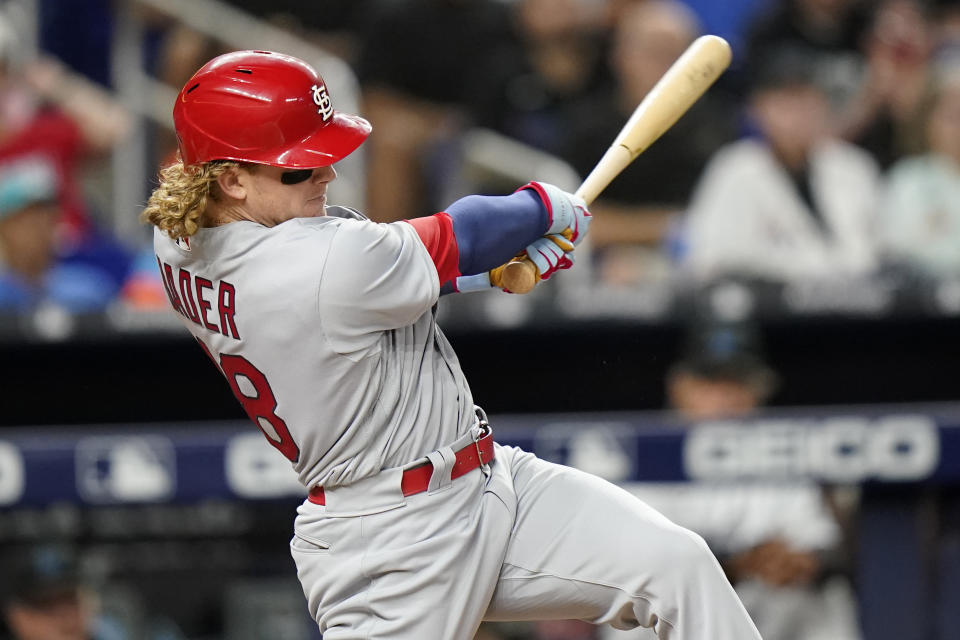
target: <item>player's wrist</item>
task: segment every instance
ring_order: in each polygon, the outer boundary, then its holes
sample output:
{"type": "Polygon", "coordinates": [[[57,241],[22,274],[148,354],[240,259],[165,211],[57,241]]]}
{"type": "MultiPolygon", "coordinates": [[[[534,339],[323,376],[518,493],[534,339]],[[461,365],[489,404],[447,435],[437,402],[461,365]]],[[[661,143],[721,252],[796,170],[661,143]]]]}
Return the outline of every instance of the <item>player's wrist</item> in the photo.
{"type": "Polygon", "coordinates": [[[456,277],[454,281],[454,291],[461,293],[468,293],[480,291],[484,291],[497,287],[492,276],[494,270],[473,275],[463,276],[456,277]]]}
{"type": "Polygon", "coordinates": [[[589,222],[590,214],[583,199],[575,194],[569,193],[552,184],[535,181],[531,181],[518,190],[529,189],[537,195],[546,209],[548,217],[548,225],[543,235],[563,234],[576,243],[585,236],[589,222]]]}

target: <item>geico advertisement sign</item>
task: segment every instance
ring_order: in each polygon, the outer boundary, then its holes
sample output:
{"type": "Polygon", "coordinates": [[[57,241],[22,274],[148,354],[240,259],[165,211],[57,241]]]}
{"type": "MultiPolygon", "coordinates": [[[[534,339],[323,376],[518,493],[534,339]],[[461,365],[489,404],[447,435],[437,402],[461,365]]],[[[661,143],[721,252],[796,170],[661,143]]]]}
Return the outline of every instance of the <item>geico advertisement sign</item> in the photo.
{"type": "Polygon", "coordinates": [[[11,505],[20,501],[23,496],[25,481],[24,463],[20,452],[15,446],[9,443],[0,441],[0,506],[11,505]]]}
{"type": "Polygon", "coordinates": [[[851,482],[872,479],[887,481],[915,481],[929,477],[937,467],[940,456],[939,430],[929,417],[917,415],[899,415],[874,418],[860,417],[840,417],[824,419],[786,419],[701,423],[686,436],[683,453],[685,473],[692,479],[809,477],[829,481],[851,482]]]}

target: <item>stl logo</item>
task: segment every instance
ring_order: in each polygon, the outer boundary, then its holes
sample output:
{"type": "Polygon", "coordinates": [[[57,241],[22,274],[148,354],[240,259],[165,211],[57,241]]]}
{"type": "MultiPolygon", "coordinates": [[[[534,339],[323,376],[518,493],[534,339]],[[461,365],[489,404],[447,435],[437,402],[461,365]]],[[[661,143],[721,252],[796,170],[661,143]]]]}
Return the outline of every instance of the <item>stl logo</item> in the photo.
{"type": "Polygon", "coordinates": [[[318,112],[322,117],[323,121],[328,121],[333,114],[333,109],[331,101],[325,85],[322,83],[311,87],[313,102],[319,107],[318,112]]]}

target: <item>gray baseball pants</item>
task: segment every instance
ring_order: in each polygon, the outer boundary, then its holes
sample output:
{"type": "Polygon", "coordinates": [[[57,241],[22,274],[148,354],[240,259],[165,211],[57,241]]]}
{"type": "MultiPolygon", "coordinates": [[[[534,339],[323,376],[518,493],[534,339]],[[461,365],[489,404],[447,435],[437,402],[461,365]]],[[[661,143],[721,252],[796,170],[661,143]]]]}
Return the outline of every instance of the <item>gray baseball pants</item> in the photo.
{"type": "Polygon", "coordinates": [[[450,482],[449,472],[456,443],[428,456],[435,466],[429,491],[404,497],[399,488],[401,469],[389,470],[356,484],[327,491],[327,506],[306,502],[299,508],[291,550],[310,611],[326,640],[471,640],[482,620],[580,619],[621,629],[652,627],[661,640],[744,640],[761,638],[709,549],[699,536],[676,525],[619,487],[589,474],[540,459],[519,449],[497,445],[495,462],[450,482]]]}

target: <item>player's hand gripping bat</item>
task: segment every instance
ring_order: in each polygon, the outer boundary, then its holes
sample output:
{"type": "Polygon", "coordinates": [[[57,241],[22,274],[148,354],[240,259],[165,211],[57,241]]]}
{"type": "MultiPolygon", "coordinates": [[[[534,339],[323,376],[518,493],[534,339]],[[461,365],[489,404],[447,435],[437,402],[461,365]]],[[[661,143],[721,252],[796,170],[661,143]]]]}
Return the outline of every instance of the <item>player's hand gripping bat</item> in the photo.
{"type": "MultiPolygon", "coordinates": [[[[730,64],[732,51],[724,39],[710,34],[696,39],[669,69],[637,107],[608,150],[576,192],[589,205],[615,177],[677,121],[713,83],[730,64]]],[[[502,275],[504,287],[514,293],[526,293],[533,289],[537,281],[536,266],[525,256],[511,260],[505,267],[502,275]]]]}

